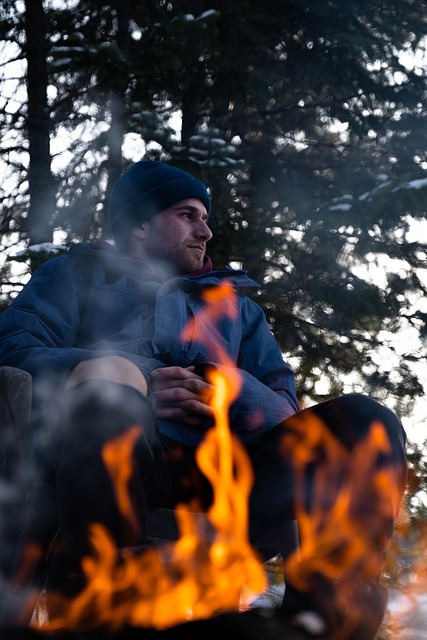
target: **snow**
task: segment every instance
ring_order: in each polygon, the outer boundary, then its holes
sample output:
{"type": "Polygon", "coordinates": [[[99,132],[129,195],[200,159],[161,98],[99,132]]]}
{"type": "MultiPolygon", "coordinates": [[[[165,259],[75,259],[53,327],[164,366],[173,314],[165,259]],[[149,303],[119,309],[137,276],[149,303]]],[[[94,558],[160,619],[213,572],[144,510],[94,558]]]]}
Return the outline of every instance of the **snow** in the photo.
{"type": "Polygon", "coordinates": [[[338,210],[347,211],[351,210],[352,206],[351,204],[338,204],[329,207],[329,210],[338,210]]]}
{"type": "Polygon", "coordinates": [[[68,251],[68,247],[65,245],[57,245],[48,241],[43,243],[29,245],[28,247],[21,250],[13,255],[11,259],[23,257],[26,257],[30,254],[35,254],[39,253],[44,254],[49,254],[56,255],[68,251]]]}
{"type": "Polygon", "coordinates": [[[427,186],[427,178],[422,178],[424,179],[419,179],[413,180],[408,183],[408,188],[410,188],[419,189],[427,186]]]}

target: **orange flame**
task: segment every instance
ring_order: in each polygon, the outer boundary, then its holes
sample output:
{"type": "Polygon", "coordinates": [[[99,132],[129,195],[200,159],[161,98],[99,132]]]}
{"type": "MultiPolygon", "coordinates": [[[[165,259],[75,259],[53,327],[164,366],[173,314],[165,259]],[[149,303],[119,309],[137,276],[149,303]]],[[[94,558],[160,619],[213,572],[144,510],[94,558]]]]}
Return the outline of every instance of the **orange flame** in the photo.
{"type": "Polygon", "coordinates": [[[237,303],[232,284],[227,281],[219,285],[211,288],[205,291],[203,297],[206,303],[204,308],[200,310],[196,316],[189,321],[181,334],[181,340],[194,340],[199,341],[205,345],[211,352],[216,354],[216,360],[224,366],[228,366],[233,369],[235,368],[234,362],[231,360],[225,347],[221,346],[223,339],[218,328],[215,334],[215,325],[220,317],[232,319],[237,317],[238,310],[237,303]]]}
{"type": "Polygon", "coordinates": [[[361,615],[369,615],[350,605],[352,592],[365,580],[377,576],[381,572],[384,562],[381,539],[384,524],[393,520],[399,506],[389,499],[394,483],[392,466],[373,472],[378,454],[389,452],[390,445],[384,426],[380,423],[373,423],[365,438],[350,452],[334,437],[320,419],[312,418],[309,423],[295,420],[291,428],[283,437],[283,454],[293,458],[296,477],[296,486],[298,491],[296,513],[300,536],[300,548],[285,561],[284,572],[287,580],[302,592],[314,586],[310,582],[314,575],[323,576],[336,586],[334,607],[344,613],[347,626],[356,625],[361,615]],[[313,478],[311,502],[307,507],[304,488],[308,465],[317,457],[320,449],[325,458],[313,478]]]}
{"type": "MultiPolygon", "coordinates": [[[[223,405],[227,401],[228,390],[233,388],[222,374],[215,374],[215,392],[212,404],[218,420],[216,427],[211,429],[197,451],[197,458],[201,468],[214,485],[214,501],[207,515],[214,532],[210,541],[200,530],[197,520],[186,505],[180,505],[177,510],[180,535],[178,540],[159,549],[151,548],[138,555],[126,550],[119,560],[114,541],[102,526],[95,523],[91,528],[93,555],[83,558],[82,567],[88,585],[74,600],[62,607],[62,614],[42,627],[46,630],[87,628],[106,624],[113,629],[126,625],[163,628],[191,619],[204,618],[221,612],[239,609],[242,590],[246,589],[251,594],[260,593],[266,586],[265,574],[261,563],[247,541],[247,499],[252,483],[252,471],[243,448],[231,435],[225,417],[223,405]]],[[[137,433],[132,428],[121,442],[110,443],[103,455],[109,460],[115,446],[129,455],[137,433]]],[[[111,474],[123,490],[125,474],[115,472],[111,474]]],[[[125,513],[128,513],[128,503],[121,497],[125,513]]]]}
{"type": "Polygon", "coordinates": [[[118,507],[123,516],[131,523],[132,527],[136,530],[138,526],[127,489],[128,483],[132,473],[133,466],[131,462],[131,456],[136,441],[142,432],[142,428],[136,425],[128,430],[124,436],[119,436],[110,440],[104,447],[102,453],[102,457],[105,465],[108,471],[114,488],[118,507]]]}
{"type": "MultiPolygon", "coordinates": [[[[207,374],[213,387],[213,395],[210,402],[216,420],[196,452],[197,463],[214,488],[213,502],[207,514],[209,534],[188,505],[179,505],[176,511],[180,536],[177,542],[149,548],[141,553],[125,550],[120,556],[110,535],[99,523],[91,526],[92,555],[82,559],[82,569],[86,578],[86,587],[69,603],[50,597],[56,614],[49,622],[43,621],[39,628],[49,631],[60,629],[85,629],[107,624],[112,630],[125,626],[165,628],[192,619],[199,619],[230,610],[238,610],[242,605],[242,593],[248,599],[262,592],[267,584],[262,562],[248,542],[248,498],[253,480],[251,465],[244,448],[231,434],[228,423],[228,407],[240,390],[240,377],[223,349],[219,355],[219,360],[227,366],[225,373],[218,370],[207,374]]],[[[130,460],[135,442],[140,432],[139,427],[133,427],[123,436],[108,443],[103,451],[103,458],[115,487],[118,506],[125,517],[135,526],[135,520],[127,489],[132,467],[130,460]]],[[[224,285],[207,291],[205,307],[183,333],[183,340],[189,337],[210,342],[205,329],[218,314],[218,301],[222,315],[233,317],[237,310],[231,285],[224,285]]]]}

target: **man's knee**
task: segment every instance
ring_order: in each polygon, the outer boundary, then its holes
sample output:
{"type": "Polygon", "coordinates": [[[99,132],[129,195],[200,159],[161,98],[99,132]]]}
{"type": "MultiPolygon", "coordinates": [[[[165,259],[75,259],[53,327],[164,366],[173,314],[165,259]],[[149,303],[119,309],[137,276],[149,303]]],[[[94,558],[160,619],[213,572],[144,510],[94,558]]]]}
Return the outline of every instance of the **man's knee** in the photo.
{"type": "Polygon", "coordinates": [[[133,387],[143,395],[146,396],[148,391],[147,383],[145,377],[137,366],[125,357],[112,355],[94,358],[82,361],[76,365],[69,375],[66,382],[66,388],[72,388],[83,382],[91,380],[103,380],[133,387]]]}
{"type": "Polygon", "coordinates": [[[405,446],[405,433],[402,425],[396,414],[386,406],[369,396],[356,393],[349,393],[330,400],[310,408],[319,418],[323,419],[326,424],[335,434],[349,439],[349,443],[365,436],[371,429],[374,424],[382,424],[389,438],[401,446],[405,446]]]}

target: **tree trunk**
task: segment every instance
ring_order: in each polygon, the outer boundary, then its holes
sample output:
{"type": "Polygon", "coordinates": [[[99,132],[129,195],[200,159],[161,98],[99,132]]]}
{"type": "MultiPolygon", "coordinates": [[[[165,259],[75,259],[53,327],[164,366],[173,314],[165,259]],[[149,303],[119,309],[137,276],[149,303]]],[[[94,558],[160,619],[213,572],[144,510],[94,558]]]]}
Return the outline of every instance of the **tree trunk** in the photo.
{"type": "MultiPolygon", "coordinates": [[[[51,171],[50,140],[51,128],[47,97],[47,88],[48,80],[46,56],[46,17],[44,12],[42,0],[26,0],[25,21],[28,105],[27,125],[29,148],[29,163],[28,174],[30,201],[27,225],[27,233],[30,244],[52,241],[53,237],[53,215],[55,211],[55,194],[53,177],[51,171]]],[[[33,268],[38,265],[32,264],[33,268]]]]}
{"type": "MultiPolygon", "coordinates": [[[[120,176],[123,168],[122,164],[123,160],[122,147],[124,136],[125,120],[126,116],[125,97],[124,97],[128,82],[128,76],[124,74],[121,78],[115,78],[112,87],[110,98],[110,113],[111,115],[110,126],[108,133],[108,151],[107,168],[108,176],[104,211],[107,210],[111,189],[120,176]]],[[[130,35],[129,31],[130,11],[130,4],[129,0],[120,0],[112,3],[116,10],[117,20],[117,46],[126,58],[129,56],[129,45],[130,35]]],[[[104,220],[104,232],[108,234],[107,225],[104,220]]]]}

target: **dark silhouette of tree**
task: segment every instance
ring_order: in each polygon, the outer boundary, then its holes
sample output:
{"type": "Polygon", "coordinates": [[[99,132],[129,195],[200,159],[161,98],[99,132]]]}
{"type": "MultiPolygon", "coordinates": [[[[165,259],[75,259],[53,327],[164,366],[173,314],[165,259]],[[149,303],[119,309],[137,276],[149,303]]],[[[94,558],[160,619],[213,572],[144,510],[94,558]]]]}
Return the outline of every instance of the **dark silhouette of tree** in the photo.
{"type": "MultiPolygon", "coordinates": [[[[28,217],[26,221],[28,237],[31,244],[49,241],[53,241],[53,222],[55,210],[55,188],[50,166],[51,162],[50,145],[51,127],[47,96],[48,75],[47,66],[47,44],[46,23],[42,0],[27,0],[25,4],[25,54],[27,65],[27,112],[26,123],[29,159],[28,166],[29,201],[28,217]]],[[[33,269],[37,267],[38,261],[35,257],[31,260],[33,269]]]]}
{"type": "MultiPolygon", "coordinates": [[[[425,75],[416,60],[403,64],[402,53],[416,52],[425,37],[426,3],[397,0],[390,2],[271,2],[186,0],[179,2],[81,2],[70,8],[45,8],[49,114],[37,132],[44,137],[51,125],[52,165],[56,183],[56,210],[47,214],[46,240],[53,228],[63,229],[68,241],[109,235],[104,213],[112,183],[129,161],[141,156],[171,160],[209,183],[215,204],[211,222],[215,235],[209,250],[216,266],[237,261],[265,286],[255,297],[262,303],[275,336],[295,366],[302,401],[320,400],[350,387],[367,392],[392,405],[401,415],[410,414],[413,402],[424,391],[412,364],[425,362],[426,312],[419,300],[426,296],[423,276],[427,246],[422,237],[410,236],[414,221],[425,219],[426,168],[425,75]],[[389,338],[410,327],[419,341],[405,350],[389,338]],[[181,114],[179,131],[173,129],[171,116],[181,114]],[[139,141],[137,155],[131,141],[139,141]]],[[[12,227],[30,243],[25,212],[36,197],[22,189],[28,177],[24,163],[12,164],[25,153],[27,141],[23,120],[27,121],[25,99],[13,119],[9,115],[2,126],[4,134],[17,125],[14,159],[5,153],[5,161],[21,188],[2,196],[5,215],[1,230],[10,237],[12,227]]],[[[11,34],[19,47],[22,22],[17,3],[7,2],[1,12],[0,31],[4,42],[11,34]]]]}

